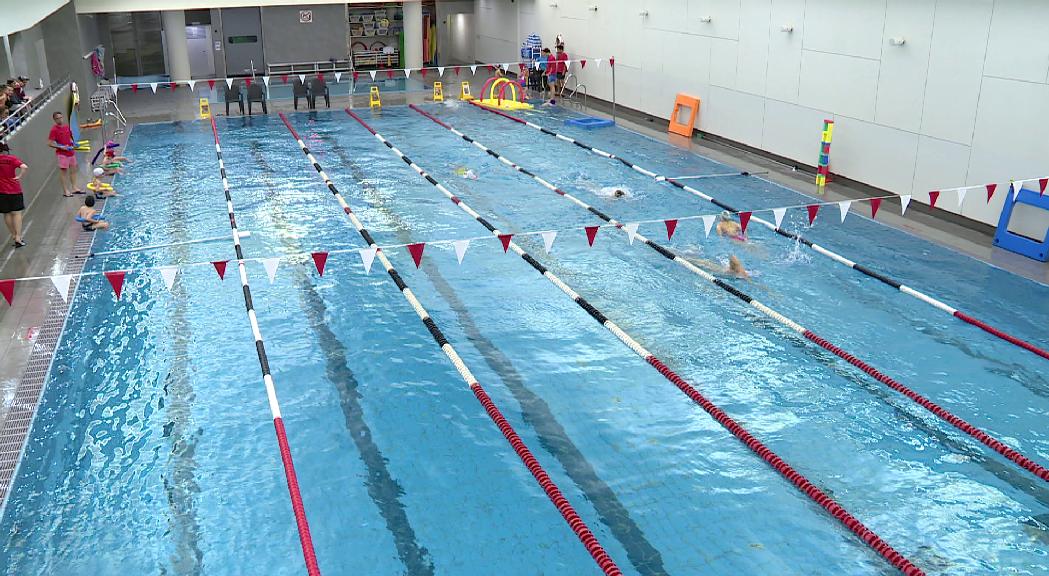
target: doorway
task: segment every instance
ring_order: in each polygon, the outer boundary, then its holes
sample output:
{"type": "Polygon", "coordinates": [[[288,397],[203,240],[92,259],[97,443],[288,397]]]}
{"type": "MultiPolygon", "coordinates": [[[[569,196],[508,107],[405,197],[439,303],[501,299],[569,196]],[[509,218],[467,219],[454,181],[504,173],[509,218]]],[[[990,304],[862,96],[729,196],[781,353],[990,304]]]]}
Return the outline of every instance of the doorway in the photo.
{"type": "Polygon", "coordinates": [[[215,65],[212,53],[212,35],[210,25],[195,25],[186,27],[187,50],[189,57],[190,70],[191,78],[211,78],[215,76],[215,65]]]}
{"type": "Polygon", "coordinates": [[[221,10],[221,19],[227,76],[252,75],[259,73],[265,74],[266,68],[264,58],[261,19],[261,13],[258,7],[252,8],[229,8],[221,10]]]}
{"type": "Polygon", "coordinates": [[[448,40],[446,64],[474,64],[474,42],[473,13],[456,13],[447,15],[448,40]]]}

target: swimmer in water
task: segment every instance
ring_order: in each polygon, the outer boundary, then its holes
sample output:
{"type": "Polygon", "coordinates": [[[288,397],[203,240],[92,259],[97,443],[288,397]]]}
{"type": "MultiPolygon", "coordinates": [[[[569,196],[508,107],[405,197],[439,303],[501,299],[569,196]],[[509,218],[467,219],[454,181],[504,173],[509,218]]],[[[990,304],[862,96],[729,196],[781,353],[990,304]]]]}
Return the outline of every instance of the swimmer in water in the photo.
{"type": "Polygon", "coordinates": [[[614,199],[620,199],[632,196],[630,190],[624,186],[614,186],[610,187],[600,188],[599,195],[614,199]]]}
{"type": "Polygon", "coordinates": [[[477,180],[479,176],[471,169],[466,167],[460,166],[455,169],[455,174],[461,177],[466,179],[477,180]]]}
{"type": "Polygon", "coordinates": [[[719,276],[727,276],[749,281],[751,278],[749,273],[745,268],[739,258],[733,254],[729,258],[727,267],[718,263],[703,259],[691,259],[691,261],[699,267],[719,276]]]}
{"type": "Polygon", "coordinates": [[[738,223],[731,219],[731,213],[725,210],[721,215],[716,230],[719,236],[725,236],[740,242],[746,242],[746,238],[742,231],[742,227],[738,223]]]}

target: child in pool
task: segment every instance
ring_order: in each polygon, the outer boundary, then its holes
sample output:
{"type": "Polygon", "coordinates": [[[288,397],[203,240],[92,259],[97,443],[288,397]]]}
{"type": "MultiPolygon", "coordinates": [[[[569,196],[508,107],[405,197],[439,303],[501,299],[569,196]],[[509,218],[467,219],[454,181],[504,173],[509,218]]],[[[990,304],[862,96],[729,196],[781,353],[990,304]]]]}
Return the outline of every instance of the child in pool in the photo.
{"type": "Polygon", "coordinates": [[[739,242],[747,242],[746,236],[743,234],[742,227],[738,223],[731,219],[731,215],[728,211],[724,211],[720,216],[716,229],[719,236],[724,236],[739,242]]]}
{"type": "Polygon", "coordinates": [[[613,199],[620,199],[633,196],[632,195],[628,187],[622,186],[613,186],[609,187],[604,187],[600,189],[600,195],[613,199]]]}
{"type": "Polygon", "coordinates": [[[460,166],[455,169],[455,174],[466,179],[477,180],[478,176],[472,169],[462,166],[460,166]]]}
{"type": "Polygon", "coordinates": [[[727,266],[709,260],[697,258],[690,259],[695,265],[708,271],[717,276],[727,276],[749,281],[751,278],[749,273],[744,267],[740,259],[734,255],[730,255],[727,266]]]}
{"type": "Polygon", "coordinates": [[[94,191],[95,197],[99,199],[117,195],[115,189],[108,183],[102,182],[101,178],[107,175],[105,170],[100,167],[96,167],[93,171],[93,178],[88,189],[94,191]]]}

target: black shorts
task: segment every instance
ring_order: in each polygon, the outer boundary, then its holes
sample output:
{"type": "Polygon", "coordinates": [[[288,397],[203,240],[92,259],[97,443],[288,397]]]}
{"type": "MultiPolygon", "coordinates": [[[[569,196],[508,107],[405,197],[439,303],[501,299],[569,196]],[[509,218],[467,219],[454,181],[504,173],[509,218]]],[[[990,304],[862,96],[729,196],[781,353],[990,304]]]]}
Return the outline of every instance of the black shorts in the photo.
{"type": "Polygon", "coordinates": [[[22,193],[18,193],[16,194],[0,194],[0,213],[7,213],[21,211],[25,210],[24,203],[24,198],[22,193]]]}

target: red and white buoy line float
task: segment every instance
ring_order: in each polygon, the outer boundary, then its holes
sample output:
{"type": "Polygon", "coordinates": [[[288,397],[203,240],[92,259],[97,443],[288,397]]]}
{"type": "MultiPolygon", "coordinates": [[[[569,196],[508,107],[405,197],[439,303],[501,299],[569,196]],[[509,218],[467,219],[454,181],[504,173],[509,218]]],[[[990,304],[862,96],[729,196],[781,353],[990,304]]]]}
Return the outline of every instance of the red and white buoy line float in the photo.
{"type": "Polygon", "coordinates": [[[925,573],[774,452],[681,377],[674,372],[632,337],[511,239],[513,235],[503,233],[446,188],[431,175],[425,171],[351,110],[345,111],[417,173],[462,210],[500,239],[505,249],[513,251],[570,298],[581,308],[704,410],[715,420],[804,494],[834,517],[893,566],[908,576],[917,576],[925,573]]]}
{"type": "Polygon", "coordinates": [[[437,343],[508,442],[591,556],[605,574],[609,576],[622,576],[621,571],[586,524],[485,391],[426,310],[400,276],[328,176],[284,114],[280,113],[280,117],[313,167],[340,205],[355,229],[378,258],[386,271],[437,343]]]}
{"type": "Polygon", "coordinates": [[[629,231],[625,225],[520,166],[465,134],[417,107],[410,105],[412,109],[452,132],[464,140],[479,148],[509,167],[530,177],[544,187],[567,199],[576,205],[589,211],[606,222],[618,228],[680,266],[712,283],[798,334],[840,357],[863,371],[879,382],[898,392],[951,425],[964,432],[1045,481],[1049,481],[1049,470],[980,429],[945,409],[913,390],[881,372],[869,364],[823,338],[791,319],[781,314],[725,281],[698,267],[669,249],[637,233],[636,227],[629,231]]]}
{"type": "Polygon", "coordinates": [[[308,574],[318,576],[320,572],[300,491],[291,451],[287,437],[262,335],[258,323],[254,308],[237,225],[217,129],[214,118],[211,118],[211,124],[215,141],[215,149],[219,167],[239,270],[247,316],[254,336],[256,349],[275,429],[299,537],[308,574]]]}
{"type": "MultiPolygon", "coordinates": [[[[783,229],[779,225],[754,216],[754,221],[783,236],[799,242],[842,265],[860,272],[940,310],[999,338],[1049,360],[1049,351],[1036,345],[1009,334],[1002,330],[946,304],[942,301],[808,240],[799,234],[783,229]]],[[[618,161],[639,173],[661,182],[665,182],[710,202],[721,208],[739,214],[743,230],[751,219],[751,212],[739,211],[727,204],[690,186],[648,170],[612,153],[604,151],[534,123],[470,101],[477,107],[572,144],[597,155],[618,161]]],[[[872,217],[876,214],[881,198],[871,199],[872,217]]],[[[1011,187],[1014,196],[1025,181],[1014,181],[1011,187]]],[[[966,189],[986,187],[982,186],[954,188],[962,195],[966,189]]],[[[994,185],[986,185],[989,200],[994,191],[994,185]]],[[[939,194],[937,190],[930,195],[932,207],[939,194]]],[[[904,209],[910,196],[900,196],[904,209]]],[[[815,215],[810,211],[810,222],[815,215]]],[[[1041,182],[1049,179],[1032,179],[1041,182]]],[[[843,219],[847,207],[842,210],[843,219]]]]}

